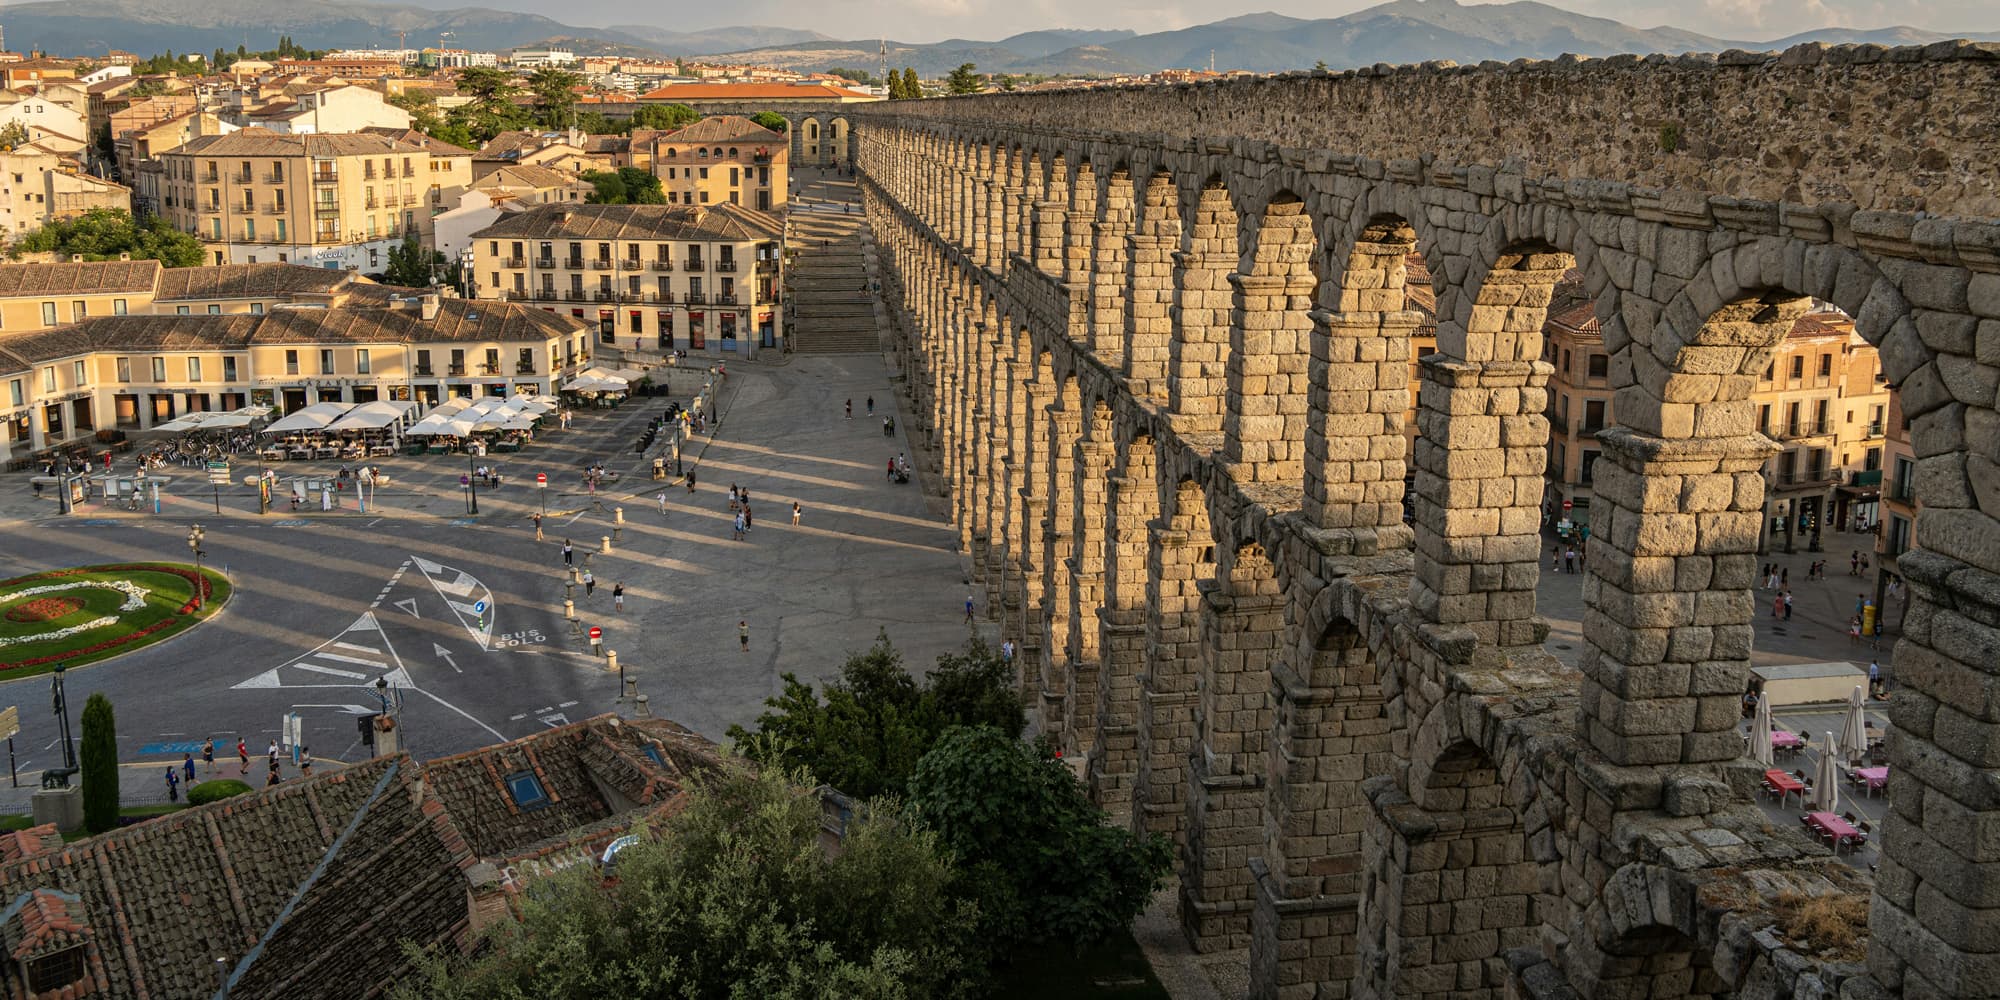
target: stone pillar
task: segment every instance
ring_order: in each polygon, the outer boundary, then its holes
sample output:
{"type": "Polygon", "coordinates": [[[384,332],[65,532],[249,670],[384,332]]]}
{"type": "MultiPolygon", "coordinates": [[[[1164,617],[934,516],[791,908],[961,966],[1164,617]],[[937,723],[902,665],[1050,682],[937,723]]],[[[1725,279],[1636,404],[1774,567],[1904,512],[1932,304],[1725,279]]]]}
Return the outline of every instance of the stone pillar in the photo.
{"type": "Polygon", "coordinates": [[[1287,275],[1255,275],[1229,274],[1233,300],[1226,377],[1223,457],[1232,478],[1242,483],[1294,484],[1303,479],[1306,430],[1306,368],[1310,357],[1305,313],[1312,289],[1309,279],[1302,281],[1287,275]]]}
{"type": "Polygon", "coordinates": [[[1013,257],[1017,255],[1028,255],[1032,253],[1030,234],[1032,227],[1031,206],[1026,200],[1026,191],[1016,182],[1001,189],[1002,209],[1003,267],[1010,270],[1013,265],[1013,257]]]}
{"type": "Polygon", "coordinates": [[[1068,638],[1076,611],[1075,596],[1071,583],[1075,512],[1074,456],[1081,429],[1080,403],[1075,379],[1066,379],[1048,411],[1048,504],[1044,527],[1044,550],[1041,714],[1043,731],[1062,734],[1067,724],[1064,714],[1071,667],[1068,638]]]}
{"type": "Polygon", "coordinates": [[[1421,360],[1419,432],[1415,447],[1418,561],[1412,587],[1412,606],[1425,621],[1469,633],[1488,645],[1515,646],[1538,643],[1545,631],[1534,617],[1534,589],[1538,576],[1540,504],[1547,443],[1546,384],[1553,368],[1541,360],[1465,364],[1436,353],[1421,360]]]}
{"type": "MultiPolygon", "coordinates": [[[[1173,306],[1168,368],[1168,420],[1175,430],[1183,434],[1221,432],[1227,393],[1226,369],[1230,342],[1230,312],[1233,290],[1227,281],[1237,263],[1233,252],[1198,250],[1173,254],[1173,306]]],[[[1216,240],[1195,240],[1204,245],[1216,240]]]]}
{"type": "Polygon", "coordinates": [[[1158,492],[1153,445],[1148,438],[1120,442],[1114,474],[1108,481],[1103,607],[1098,615],[1100,664],[1097,689],[1096,734],[1087,761],[1086,774],[1092,800],[1116,820],[1130,815],[1139,759],[1138,747],[1139,691],[1146,663],[1148,538],[1151,522],[1158,517],[1158,492]]]}
{"type": "Polygon", "coordinates": [[[1063,745],[1067,754],[1085,760],[1095,744],[1099,673],[1099,610],[1103,604],[1109,466],[1115,455],[1109,411],[1099,403],[1075,448],[1073,466],[1075,498],[1070,571],[1070,616],[1067,649],[1070,674],[1065,690],[1063,745]]]}
{"type": "Polygon", "coordinates": [[[1019,649],[1025,637],[1022,631],[1022,580],[1028,554],[1025,549],[1027,529],[1023,505],[1028,434],[1024,377],[1032,366],[1031,347],[1026,334],[1012,317],[1003,316],[1000,410],[1003,435],[999,465],[1000,477],[996,482],[996,513],[1002,549],[1002,571],[999,604],[1003,640],[1013,640],[1019,649]]]}
{"type": "Polygon", "coordinates": [[[998,155],[988,179],[981,182],[985,197],[982,227],[984,232],[983,259],[985,266],[996,274],[1003,274],[1007,253],[1006,243],[1010,235],[1006,227],[1004,187],[998,180],[1005,168],[1005,155],[998,155]]]}
{"type": "Polygon", "coordinates": [[[1123,318],[1124,357],[1129,388],[1137,398],[1163,403],[1167,402],[1167,376],[1172,337],[1174,250],[1178,238],[1155,235],[1127,236],[1125,287],[1123,318]]]}
{"type": "Polygon", "coordinates": [[[1045,619],[1043,601],[1049,556],[1045,522],[1048,517],[1050,427],[1049,410],[1055,399],[1054,378],[1043,360],[1034,380],[1023,386],[1022,433],[1017,443],[1020,449],[1023,484],[1019,495],[1021,524],[1021,590],[1018,600],[1021,616],[1014,629],[1021,636],[1016,656],[1023,703],[1038,706],[1042,697],[1045,619]]]}
{"type": "Polygon", "coordinates": [[[1402,524],[1411,339],[1424,321],[1421,313],[1407,309],[1404,262],[1414,245],[1414,237],[1399,231],[1359,242],[1339,278],[1332,310],[1314,311],[1303,512],[1310,523],[1323,528],[1358,529],[1394,527],[1402,524]]]}
{"type": "Polygon", "coordinates": [[[1035,266],[1045,274],[1060,278],[1064,272],[1064,257],[1063,242],[1065,219],[1064,207],[1060,202],[1042,201],[1035,204],[1035,220],[1033,232],[1035,266]]]}
{"type": "Polygon", "coordinates": [[[1184,840],[1187,816],[1188,762],[1195,748],[1193,706],[1202,659],[1199,585],[1214,576],[1213,545],[1201,490],[1186,483],[1176,490],[1175,509],[1148,525],[1147,600],[1145,670],[1140,679],[1138,783],[1134,789],[1133,829],[1171,836],[1179,846],[1184,840]]]}
{"type": "Polygon", "coordinates": [[[1252,542],[1218,568],[1218,582],[1203,587],[1202,631],[1205,662],[1198,681],[1195,720],[1198,743],[1190,757],[1187,828],[1181,889],[1181,923],[1191,945],[1202,952],[1248,947],[1255,888],[1249,863],[1264,848],[1263,785],[1273,718],[1270,700],[1270,665],[1283,639],[1284,607],[1273,565],[1252,542]]]}
{"type": "MultiPolygon", "coordinates": [[[[1092,229],[1096,216],[1096,180],[1090,164],[1086,162],[1078,165],[1074,171],[1064,221],[1062,281],[1076,290],[1079,295],[1088,295],[1094,244],[1092,229]]],[[[1078,337],[1080,343],[1088,338],[1078,337]]]]}
{"type": "Polygon", "coordinates": [[[1586,562],[1584,634],[1591,645],[1581,660],[1580,722],[1584,739],[1616,765],[1713,763],[1741,756],[1740,701],[1749,673],[1757,541],[1764,489],[1760,469],[1777,447],[1761,436],[1669,440],[1614,426],[1597,433],[1600,454],[1594,472],[1593,530],[1586,562]]]}

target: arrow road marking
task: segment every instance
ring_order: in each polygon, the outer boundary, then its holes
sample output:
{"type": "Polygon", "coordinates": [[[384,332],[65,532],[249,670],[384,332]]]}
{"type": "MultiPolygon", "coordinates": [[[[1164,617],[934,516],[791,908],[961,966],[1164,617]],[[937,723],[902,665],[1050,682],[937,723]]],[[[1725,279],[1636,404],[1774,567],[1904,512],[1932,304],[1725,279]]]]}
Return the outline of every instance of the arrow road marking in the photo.
{"type": "Polygon", "coordinates": [[[453,660],[453,655],[450,651],[438,644],[434,643],[434,655],[443,659],[453,669],[455,673],[462,673],[462,669],[458,668],[453,660]]]}
{"type": "Polygon", "coordinates": [[[351,680],[366,680],[374,673],[388,670],[395,665],[394,654],[373,611],[367,611],[343,632],[289,661],[234,685],[236,689],[274,688],[290,686],[310,686],[309,680],[289,671],[296,671],[351,680]],[[368,673],[344,668],[330,664],[344,664],[368,669],[368,673]]]}

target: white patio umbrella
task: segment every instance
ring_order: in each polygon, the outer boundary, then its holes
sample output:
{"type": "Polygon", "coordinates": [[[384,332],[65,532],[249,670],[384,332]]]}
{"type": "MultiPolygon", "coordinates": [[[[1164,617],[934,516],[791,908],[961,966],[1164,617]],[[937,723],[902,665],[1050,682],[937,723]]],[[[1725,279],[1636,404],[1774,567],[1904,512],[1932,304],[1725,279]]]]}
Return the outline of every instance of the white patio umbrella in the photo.
{"type": "Polygon", "coordinates": [[[1753,757],[1767,769],[1774,765],[1774,754],[1772,744],[1773,727],[1768,696],[1759,694],[1753,719],[1751,740],[1753,757]]]}
{"type": "Polygon", "coordinates": [[[1840,742],[1843,755],[1850,763],[1858,761],[1865,753],[1867,748],[1867,737],[1864,713],[1865,695],[1863,687],[1855,686],[1850,695],[1850,704],[1845,718],[1840,742]]]}
{"type": "Polygon", "coordinates": [[[1825,732],[1825,740],[1815,773],[1816,800],[1820,811],[1833,812],[1838,808],[1839,801],[1837,751],[1833,733],[1825,732]]]}
{"type": "Polygon", "coordinates": [[[330,402],[322,402],[299,410],[267,426],[263,433],[282,433],[321,430],[346,413],[352,404],[330,402]]]}
{"type": "Polygon", "coordinates": [[[404,416],[410,404],[377,400],[359,405],[326,427],[330,431],[341,431],[379,429],[389,426],[404,416]]]}
{"type": "Polygon", "coordinates": [[[553,404],[537,399],[521,397],[514,397],[518,412],[531,416],[540,415],[556,408],[553,404]]]}
{"type": "Polygon", "coordinates": [[[452,415],[441,415],[433,413],[405,431],[405,436],[425,436],[446,435],[465,436],[471,434],[475,426],[473,420],[452,415]]]}
{"type": "Polygon", "coordinates": [[[156,425],[153,430],[162,432],[177,433],[197,430],[204,426],[205,420],[210,414],[202,412],[188,414],[162,424],[156,425]]]}
{"type": "Polygon", "coordinates": [[[472,405],[471,400],[461,397],[453,397],[438,404],[430,410],[429,415],[448,415],[457,413],[472,405]]]}
{"type": "Polygon", "coordinates": [[[507,417],[501,426],[501,430],[512,431],[523,431],[532,430],[534,426],[532,420],[523,416],[516,415],[507,417]]]}

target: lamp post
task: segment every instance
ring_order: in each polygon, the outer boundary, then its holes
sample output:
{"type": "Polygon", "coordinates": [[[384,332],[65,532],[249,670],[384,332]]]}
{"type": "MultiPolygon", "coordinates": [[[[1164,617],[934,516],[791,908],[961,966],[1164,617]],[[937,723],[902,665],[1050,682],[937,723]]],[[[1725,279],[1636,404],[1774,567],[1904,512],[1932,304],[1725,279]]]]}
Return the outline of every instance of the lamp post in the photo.
{"type": "Polygon", "coordinates": [[[468,488],[468,514],[476,515],[478,511],[477,504],[477,481],[476,468],[473,463],[475,457],[468,447],[467,455],[468,459],[468,471],[466,479],[468,488]]]}
{"type": "Polygon", "coordinates": [[[191,526],[187,539],[187,543],[194,557],[197,568],[196,580],[194,584],[194,606],[197,613],[203,609],[203,579],[201,569],[201,560],[204,554],[201,544],[205,536],[205,530],[199,523],[191,526]]]}
{"type": "Polygon", "coordinates": [[[59,721],[59,735],[62,743],[64,766],[73,773],[77,766],[74,746],[71,738],[67,712],[64,678],[67,663],[58,662],[53,669],[51,687],[53,710],[59,721]]]}

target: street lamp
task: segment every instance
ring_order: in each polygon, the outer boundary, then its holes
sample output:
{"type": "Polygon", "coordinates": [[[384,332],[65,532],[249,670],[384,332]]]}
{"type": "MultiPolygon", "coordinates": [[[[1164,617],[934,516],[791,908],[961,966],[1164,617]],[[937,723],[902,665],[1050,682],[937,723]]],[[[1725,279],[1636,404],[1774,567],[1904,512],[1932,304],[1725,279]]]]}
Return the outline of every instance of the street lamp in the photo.
{"type": "Polygon", "coordinates": [[[197,571],[194,587],[194,608],[198,613],[203,607],[202,593],[204,589],[201,568],[201,561],[204,551],[200,546],[205,536],[205,530],[200,524],[193,524],[190,529],[187,539],[187,543],[195,559],[197,571]]]}
{"type": "Polygon", "coordinates": [[[476,492],[477,488],[477,481],[476,468],[473,463],[475,456],[468,445],[467,457],[468,461],[468,472],[466,476],[468,491],[468,514],[476,515],[478,513],[476,492]]]}
{"type": "MultiPolygon", "coordinates": [[[[74,746],[71,738],[67,712],[64,678],[67,663],[58,662],[53,669],[51,687],[53,710],[59,721],[59,735],[62,743],[64,767],[73,774],[77,766],[74,746]]],[[[67,785],[66,776],[62,784],[67,785]]]]}

